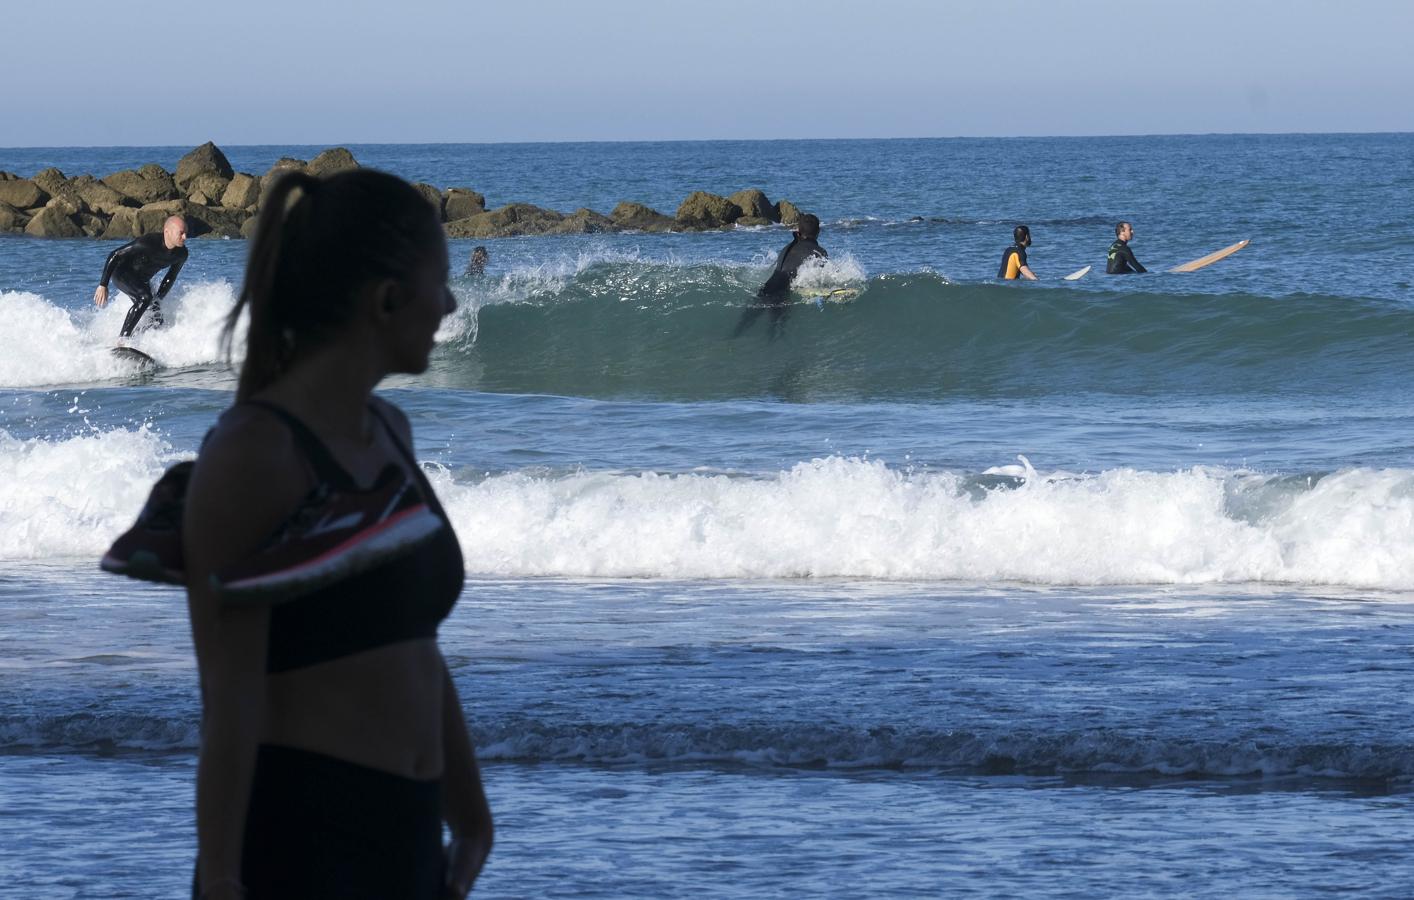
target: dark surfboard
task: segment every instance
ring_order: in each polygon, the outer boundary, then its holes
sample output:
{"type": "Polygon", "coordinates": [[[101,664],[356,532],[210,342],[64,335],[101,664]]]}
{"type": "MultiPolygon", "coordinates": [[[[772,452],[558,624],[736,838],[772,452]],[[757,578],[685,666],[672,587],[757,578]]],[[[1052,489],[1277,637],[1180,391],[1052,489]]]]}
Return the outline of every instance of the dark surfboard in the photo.
{"type": "Polygon", "coordinates": [[[135,363],[142,369],[155,368],[159,365],[154,358],[139,350],[129,347],[120,346],[112,348],[111,353],[120,359],[135,363]]]}

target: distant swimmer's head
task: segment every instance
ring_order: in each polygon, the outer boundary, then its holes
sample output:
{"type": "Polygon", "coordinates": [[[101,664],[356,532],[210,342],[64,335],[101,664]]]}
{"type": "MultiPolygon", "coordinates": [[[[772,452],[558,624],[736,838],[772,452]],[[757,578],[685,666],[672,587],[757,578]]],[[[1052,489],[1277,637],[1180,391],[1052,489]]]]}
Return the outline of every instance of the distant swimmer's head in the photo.
{"type": "Polygon", "coordinates": [[[163,228],[164,243],[167,249],[174,249],[178,247],[183,247],[187,238],[187,226],[184,218],[179,215],[172,215],[165,220],[163,228]]]}
{"type": "Polygon", "coordinates": [[[468,265],[467,272],[474,275],[480,275],[484,273],[485,267],[489,259],[489,254],[484,246],[477,246],[472,251],[468,265]]]}
{"type": "Polygon", "coordinates": [[[820,231],[820,221],[818,217],[812,214],[804,213],[799,216],[796,225],[796,231],[803,239],[814,239],[818,238],[820,231]]]}
{"type": "Polygon", "coordinates": [[[1028,225],[1019,225],[1014,228],[1013,235],[1015,243],[1019,246],[1029,246],[1031,243],[1031,236],[1028,225]]]}
{"type": "Polygon", "coordinates": [[[409,183],[395,176],[363,167],[320,178],[295,170],[278,178],[262,206],[240,294],[227,322],[224,335],[228,350],[239,317],[249,311],[246,359],[239,378],[238,395],[242,400],[266,386],[314,352],[337,345],[358,359],[372,362],[380,374],[424,372],[441,319],[456,308],[447,284],[448,258],[444,234],[435,209],[409,183]]]}
{"type": "Polygon", "coordinates": [[[1125,221],[1121,221],[1115,225],[1115,233],[1118,240],[1127,241],[1133,238],[1133,229],[1131,223],[1125,221]]]}

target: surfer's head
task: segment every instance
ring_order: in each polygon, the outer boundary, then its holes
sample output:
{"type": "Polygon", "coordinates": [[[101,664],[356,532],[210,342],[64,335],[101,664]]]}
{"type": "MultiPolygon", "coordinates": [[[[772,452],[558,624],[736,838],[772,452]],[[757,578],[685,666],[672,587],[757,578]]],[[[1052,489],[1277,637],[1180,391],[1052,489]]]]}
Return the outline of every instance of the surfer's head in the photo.
{"type": "Polygon", "coordinates": [[[1014,229],[1013,233],[1014,241],[1019,246],[1029,246],[1031,243],[1031,237],[1029,227],[1025,225],[1017,225],[1014,229]]]}
{"type": "Polygon", "coordinates": [[[237,393],[242,399],[264,387],[304,356],[343,340],[381,373],[425,371],[438,323],[456,307],[446,283],[448,265],[445,238],[434,207],[406,181],[384,172],[361,168],[321,178],[297,171],[281,176],[265,199],[252,243],[243,286],[224,330],[228,348],[243,309],[250,314],[246,356],[237,393]]]}
{"type": "Polygon", "coordinates": [[[1127,221],[1120,221],[1115,226],[1115,232],[1117,239],[1124,241],[1132,240],[1133,234],[1132,224],[1127,221]]]}
{"type": "Polygon", "coordinates": [[[164,243],[167,249],[174,249],[178,247],[183,247],[187,238],[187,226],[183,217],[178,215],[172,215],[165,220],[163,228],[164,243]]]}
{"type": "Polygon", "coordinates": [[[820,231],[820,222],[817,216],[807,213],[799,215],[796,225],[796,231],[801,238],[810,239],[818,238],[820,231]]]}

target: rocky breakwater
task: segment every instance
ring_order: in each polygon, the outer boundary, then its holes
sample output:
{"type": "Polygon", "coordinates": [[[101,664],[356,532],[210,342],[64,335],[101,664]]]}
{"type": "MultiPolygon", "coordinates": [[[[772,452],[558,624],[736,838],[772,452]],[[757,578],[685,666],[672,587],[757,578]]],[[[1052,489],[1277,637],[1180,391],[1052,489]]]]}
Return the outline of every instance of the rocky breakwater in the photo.
{"type": "MultiPolygon", "coordinates": [[[[85,175],[69,177],[56,168],[47,168],[29,178],[0,171],[0,233],[26,234],[34,237],[128,239],[160,229],[163,221],[173,214],[185,217],[190,237],[249,238],[265,194],[280,174],[293,169],[324,176],[360,166],[347,148],[329,148],[308,161],[282,157],[263,175],[235,172],[223,152],[210,141],[182,157],[173,173],[154,163],[100,177],[85,175]]],[[[699,190],[686,198],[672,217],[636,202],[622,201],[607,215],[585,208],[568,213],[515,202],[488,211],[484,195],[466,187],[441,188],[420,182],[414,186],[436,210],[450,237],[491,238],[529,235],[625,232],[706,231],[740,226],[793,225],[801,212],[788,201],[771,202],[762,191],[750,188],[725,197],[699,190]]]]}

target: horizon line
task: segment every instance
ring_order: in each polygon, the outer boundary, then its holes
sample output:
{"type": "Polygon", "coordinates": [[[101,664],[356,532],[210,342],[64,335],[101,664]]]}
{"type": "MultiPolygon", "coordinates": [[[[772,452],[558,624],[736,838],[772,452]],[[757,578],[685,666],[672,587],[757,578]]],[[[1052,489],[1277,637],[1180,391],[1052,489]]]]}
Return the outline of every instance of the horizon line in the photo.
{"type": "MultiPolygon", "coordinates": [[[[1146,132],[1136,133],[1024,135],[928,135],[873,137],[820,137],[597,139],[506,140],[480,141],[395,141],[297,142],[283,143],[261,142],[210,142],[218,146],[239,147],[282,147],[415,146],[437,145],[448,146],[498,146],[564,144],[650,144],[703,143],[785,143],[859,141],[984,140],[1052,140],[1063,139],[1086,140],[1117,138],[1341,136],[1393,136],[1414,134],[1414,131],[1269,131],[1146,132]]],[[[3,150],[180,148],[187,144],[62,144],[0,145],[3,150]]]]}

